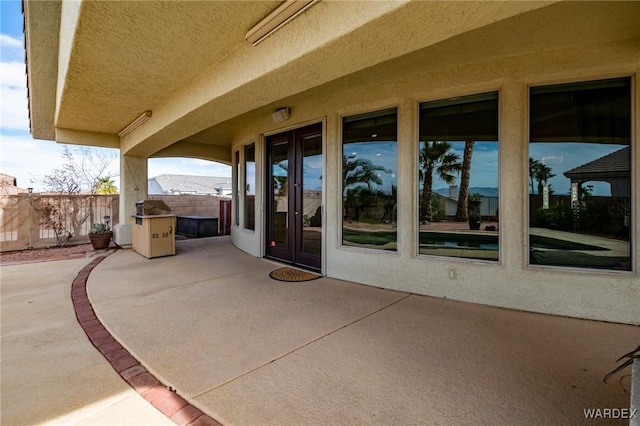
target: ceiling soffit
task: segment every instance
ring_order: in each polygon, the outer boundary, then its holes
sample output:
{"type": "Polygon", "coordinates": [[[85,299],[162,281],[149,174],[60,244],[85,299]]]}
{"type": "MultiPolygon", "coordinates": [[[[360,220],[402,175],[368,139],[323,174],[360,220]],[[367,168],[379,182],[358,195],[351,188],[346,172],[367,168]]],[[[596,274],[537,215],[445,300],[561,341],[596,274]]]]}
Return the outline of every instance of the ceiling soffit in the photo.
{"type": "Polygon", "coordinates": [[[59,38],[51,35],[58,34],[60,29],[61,1],[31,1],[23,3],[25,24],[25,45],[29,55],[26,62],[29,77],[28,86],[28,103],[31,131],[34,138],[38,139],[53,140],[55,136],[54,129],[54,120],[56,101],[56,92],[58,59],[56,53],[59,48],[59,38]],[[35,27],[33,31],[28,30],[35,27]]]}
{"type": "Polygon", "coordinates": [[[178,140],[184,139],[211,126],[284,98],[468,31],[544,6],[549,3],[515,2],[506,3],[432,2],[321,2],[256,47],[247,44],[240,46],[229,55],[188,84],[172,98],[154,111],[155,123],[151,120],[136,132],[123,139],[122,149],[130,155],[149,156],[178,140]]]}
{"type": "MultiPolygon", "coordinates": [[[[540,9],[461,34],[428,47],[335,80],[234,117],[186,138],[189,142],[221,144],[231,144],[235,134],[241,133],[246,122],[259,123],[266,129],[274,127],[269,115],[276,106],[294,106],[304,104],[306,99],[315,99],[319,102],[330,103],[340,102],[334,99],[351,90],[354,86],[374,87],[378,84],[397,84],[404,80],[410,81],[419,75],[423,78],[431,73],[442,74],[448,69],[476,66],[479,70],[494,69],[494,78],[500,75],[501,58],[525,55],[530,60],[535,52],[547,51],[574,46],[593,46],[618,40],[640,39],[640,26],[636,17],[640,15],[640,2],[634,4],[628,3],[617,8],[601,3],[575,10],[567,2],[548,8],[540,9]],[[583,24],[573,31],[569,31],[577,21],[583,24]],[[539,22],[547,22],[549,26],[542,26],[539,22]]],[[[638,46],[637,43],[630,42],[620,46],[638,46]]],[[[576,50],[577,55],[585,54],[580,50],[576,50]]],[[[511,71],[504,70],[506,76],[511,71]]]]}
{"type": "MultiPolygon", "coordinates": [[[[570,14],[580,11],[574,7],[527,2],[494,2],[481,4],[464,2],[414,2],[407,4],[395,2],[321,2],[256,47],[244,42],[245,31],[275,8],[280,2],[86,2],[82,4],[56,127],[115,134],[146,109],[153,109],[153,118],[121,141],[121,149],[131,155],[150,156],[179,141],[253,110],[402,55],[440,44],[459,35],[500,22],[523,20],[529,24],[550,19],[560,25],[558,34],[572,30],[570,14]]],[[[591,21],[603,13],[601,5],[591,6],[581,4],[591,21]]],[[[628,15],[629,9],[612,3],[613,13],[628,15]]],[[[512,40],[528,42],[520,30],[512,40]]],[[[194,136],[198,142],[227,143],[194,136]]],[[[485,51],[491,50],[491,33],[485,51]]]]}
{"type": "Polygon", "coordinates": [[[59,111],[56,122],[56,127],[93,131],[101,133],[117,133],[143,111],[155,108],[211,64],[218,62],[241,42],[247,29],[271,11],[279,1],[245,1],[241,2],[209,1],[84,1],[81,5],[59,111]]]}

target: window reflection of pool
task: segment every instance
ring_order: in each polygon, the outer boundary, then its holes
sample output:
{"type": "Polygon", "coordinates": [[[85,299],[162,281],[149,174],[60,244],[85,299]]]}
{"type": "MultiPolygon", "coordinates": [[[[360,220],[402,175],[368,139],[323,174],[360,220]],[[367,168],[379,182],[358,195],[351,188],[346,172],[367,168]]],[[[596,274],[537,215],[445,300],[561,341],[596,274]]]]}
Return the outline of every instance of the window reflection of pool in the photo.
{"type": "Polygon", "coordinates": [[[531,235],[530,238],[530,244],[532,248],[537,249],[567,250],[597,251],[607,251],[608,249],[603,247],[581,243],[558,239],[554,238],[531,235]]]}
{"type": "Polygon", "coordinates": [[[498,250],[498,235],[451,233],[444,233],[420,232],[420,245],[437,246],[453,248],[466,248],[488,250],[498,250]]]}
{"type": "Polygon", "coordinates": [[[499,242],[497,233],[474,232],[444,232],[420,231],[420,245],[419,250],[420,254],[483,260],[498,261],[499,242]]]}
{"type": "MultiPolygon", "coordinates": [[[[497,233],[464,231],[452,232],[440,231],[436,232],[430,231],[421,231],[419,235],[419,250],[421,254],[448,256],[489,260],[498,260],[499,240],[497,233]]],[[[548,253],[576,253],[576,256],[584,252],[609,252],[610,248],[544,236],[530,235],[530,246],[532,250],[542,250],[548,253]]],[[[367,247],[396,243],[396,232],[345,229],[343,233],[344,240],[349,242],[353,245],[361,245],[367,247]]]]}

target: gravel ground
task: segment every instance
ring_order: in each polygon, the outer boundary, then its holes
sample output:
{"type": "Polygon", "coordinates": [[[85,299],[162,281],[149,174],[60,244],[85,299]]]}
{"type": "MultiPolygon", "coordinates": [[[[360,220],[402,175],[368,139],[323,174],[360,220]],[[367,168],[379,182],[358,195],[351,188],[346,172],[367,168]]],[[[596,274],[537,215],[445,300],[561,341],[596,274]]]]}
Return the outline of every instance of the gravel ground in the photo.
{"type": "Polygon", "coordinates": [[[80,244],[82,245],[60,247],[56,247],[37,249],[16,251],[4,252],[0,253],[0,264],[37,262],[44,261],[87,257],[93,255],[95,251],[90,244],[80,244]]]}

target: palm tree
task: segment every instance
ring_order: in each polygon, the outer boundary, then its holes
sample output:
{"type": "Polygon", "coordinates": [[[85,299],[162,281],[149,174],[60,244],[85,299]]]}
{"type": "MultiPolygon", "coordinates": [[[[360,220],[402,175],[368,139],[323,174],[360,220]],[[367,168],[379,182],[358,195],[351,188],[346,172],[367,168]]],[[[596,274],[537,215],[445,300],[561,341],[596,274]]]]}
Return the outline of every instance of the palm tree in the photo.
{"type": "Polygon", "coordinates": [[[529,172],[530,184],[531,194],[535,194],[534,187],[534,180],[538,170],[541,164],[536,160],[530,157],[529,160],[529,172]]]}
{"type": "Polygon", "coordinates": [[[468,221],[468,206],[470,174],[471,160],[475,141],[466,141],[464,149],[461,176],[460,188],[455,219],[458,221],[468,221]]]}
{"type": "Polygon", "coordinates": [[[544,164],[539,163],[534,176],[538,183],[538,194],[542,193],[544,185],[547,184],[548,180],[549,179],[556,176],[556,175],[552,173],[552,169],[544,164]]]}
{"type": "Polygon", "coordinates": [[[357,184],[365,184],[370,192],[373,190],[373,184],[382,185],[382,180],[378,172],[391,173],[391,171],[382,166],[374,165],[369,159],[355,159],[353,155],[347,156],[343,155],[343,165],[342,169],[343,177],[343,190],[346,191],[349,186],[357,184]]]}
{"type": "Polygon", "coordinates": [[[105,176],[103,177],[98,177],[95,182],[93,190],[95,194],[103,194],[105,195],[116,194],[118,191],[114,181],[110,176],[105,176]]]}
{"type": "Polygon", "coordinates": [[[364,208],[372,203],[376,195],[376,191],[374,185],[380,186],[383,182],[381,178],[381,172],[388,173],[392,171],[382,166],[373,164],[371,160],[362,158],[356,159],[354,155],[343,155],[342,173],[343,175],[343,198],[345,206],[349,205],[353,208],[354,220],[358,221],[361,212],[364,208]]]}
{"type": "Polygon", "coordinates": [[[439,179],[450,185],[455,181],[455,174],[459,174],[462,168],[459,156],[451,151],[452,146],[451,143],[444,141],[426,141],[419,154],[419,176],[423,183],[420,220],[432,220],[432,209],[431,202],[433,178],[435,172],[439,179]]]}
{"type": "Polygon", "coordinates": [[[288,160],[283,160],[273,165],[274,167],[278,167],[278,169],[274,169],[272,170],[274,190],[274,195],[278,195],[282,196],[287,195],[288,185],[288,160]],[[277,171],[281,174],[276,174],[277,171]]]}

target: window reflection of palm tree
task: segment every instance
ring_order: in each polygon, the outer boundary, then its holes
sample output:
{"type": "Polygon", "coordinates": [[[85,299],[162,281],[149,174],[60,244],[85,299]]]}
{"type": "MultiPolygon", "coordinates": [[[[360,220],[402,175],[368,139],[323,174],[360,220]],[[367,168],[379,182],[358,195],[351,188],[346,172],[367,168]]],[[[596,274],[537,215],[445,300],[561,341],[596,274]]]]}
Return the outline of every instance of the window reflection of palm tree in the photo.
{"type": "Polygon", "coordinates": [[[471,162],[475,141],[469,141],[465,141],[461,174],[460,188],[459,190],[457,206],[455,218],[458,221],[468,221],[468,208],[469,190],[470,174],[471,162]]]}
{"type": "Polygon", "coordinates": [[[391,189],[391,195],[380,194],[385,199],[384,208],[384,212],[381,221],[385,223],[392,223],[396,222],[397,214],[397,186],[392,184],[391,189]]]}
{"type": "Polygon", "coordinates": [[[288,171],[288,163],[286,159],[277,163],[273,164],[273,169],[272,176],[273,174],[274,195],[278,195],[283,196],[287,195],[288,171]],[[284,171],[284,175],[277,175],[276,172],[279,172],[284,171]]]}
{"type": "Polygon", "coordinates": [[[548,180],[556,176],[556,175],[552,173],[552,169],[548,166],[534,159],[529,158],[529,173],[531,193],[534,194],[534,180],[537,181],[538,194],[541,194],[543,190],[545,184],[547,184],[548,180]]]}
{"type": "Polygon", "coordinates": [[[529,174],[531,194],[534,194],[534,181],[536,173],[537,170],[540,165],[540,163],[536,160],[530,157],[529,160],[529,174]]]}
{"type": "Polygon", "coordinates": [[[343,177],[343,193],[346,207],[350,204],[353,209],[354,220],[358,221],[362,210],[366,207],[372,204],[377,194],[375,187],[382,185],[381,172],[388,173],[392,171],[382,166],[373,164],[371,160],[362,158],[358,158],[354,155],[343,155],[343,165],[342,169],[343,177]]]}
{"type": "Polygon", "coordinates": [[[556,176],[556,175],[552,173],[552,169],[544,164],[540,163],[538,168],[537,168],[535,177],[538,183],[538,194],[541,194],[543,191],[544,185],[546,185],[549,179],[556,176]]]}
{"type": "Polygon", "coordinates": [[[436,173],[438,178],[449,185],[453,184],[455,180],[455,174],[459,174],[462,168],[459,155],[451,151],[452,147],[451,143],[444,141],[426,141],[419,154],[419,178],[423,182],[422,197],[420,209],[420,217],[422,221],[428,220],[432,220],[432,209],[431,200],[433,189],[433,175],[436,173]]]}

